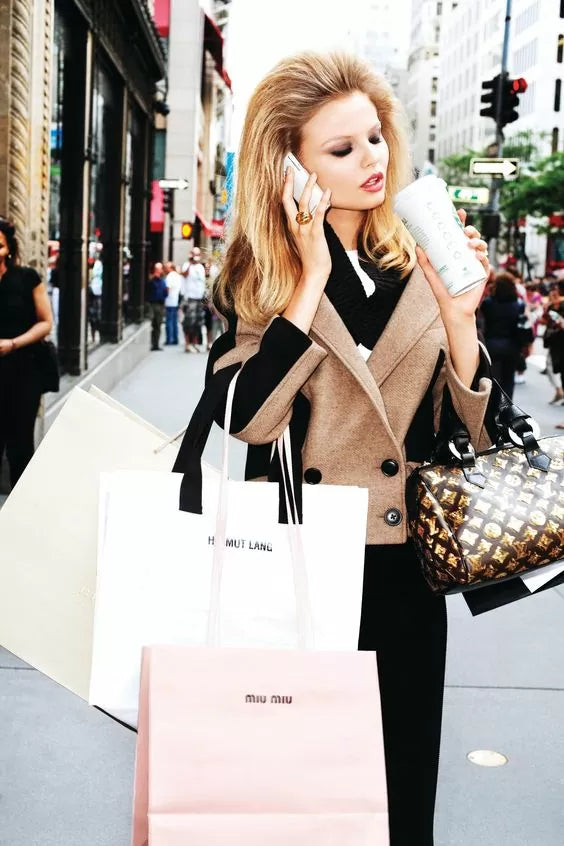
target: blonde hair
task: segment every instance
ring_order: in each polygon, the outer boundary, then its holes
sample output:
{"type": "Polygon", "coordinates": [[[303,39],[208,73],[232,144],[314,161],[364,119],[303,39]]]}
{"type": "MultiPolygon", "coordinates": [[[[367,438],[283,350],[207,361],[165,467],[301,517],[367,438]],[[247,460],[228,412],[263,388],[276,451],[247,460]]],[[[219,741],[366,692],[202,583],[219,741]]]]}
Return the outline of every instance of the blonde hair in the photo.
{"type": "Polygon", "coordinates": [[[338,52],[323,54],[305,52],[281,61],[258,85],[249,102],[240,143],[235,201],[231,218],[229,242],[222,270],[216,282],[215,301],[222,312],[234,310],[241,319],[254,325],[263,325],[286,308],[301,274],[301,262],[289,229],[281,200],[283,160],[287,152],[300,150],[302,126],[324,105],[332,100],[357,92],[366,94],[376,108],[390,153],[385,200],[381,206],[366,213],[362,234],[362,245],[367,254],[384,269],[396,268],[404,278],[415,264],[415,244],[392,207],[393,195],[412,180],[407,138],[402,110],[385,79],[376,75],[366,63],[353,56],[338,52]]]}

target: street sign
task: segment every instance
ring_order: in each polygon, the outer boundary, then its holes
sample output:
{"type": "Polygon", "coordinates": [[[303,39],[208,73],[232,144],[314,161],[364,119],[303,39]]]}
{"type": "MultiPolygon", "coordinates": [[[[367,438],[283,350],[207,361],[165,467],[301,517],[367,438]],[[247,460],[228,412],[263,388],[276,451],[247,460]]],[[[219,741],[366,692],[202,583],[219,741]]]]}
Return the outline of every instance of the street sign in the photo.
{"type": "Polygon", "coordinates": [[[449,195],[454,202],[475,203],[485,205],[489,204],[489,197],[490,193],[488,188],[463,186],[452,186],[448,185],[448,191],[449,195]]]}
{"type": "Polygon", "coordinates": [[[520,160],[516,158],[472,158],[470,164],[470,176],[488,175],[500,177],[507,179],[515,179],[519,174],[519,166],[520,160]]]}
{"type": "Polygon", "coordinates": [[[159,184],[160,188],[164,190],[168,189],[173,190],[186,190],[189,186],[189,182],[185,179],[160,179],[159,184]]]}

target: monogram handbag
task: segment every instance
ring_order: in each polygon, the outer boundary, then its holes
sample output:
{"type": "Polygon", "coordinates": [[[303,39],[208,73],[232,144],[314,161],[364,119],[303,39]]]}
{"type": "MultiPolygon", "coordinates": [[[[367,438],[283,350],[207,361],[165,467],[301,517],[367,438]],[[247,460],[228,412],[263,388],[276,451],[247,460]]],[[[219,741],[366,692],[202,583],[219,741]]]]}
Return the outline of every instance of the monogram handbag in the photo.
{"type": "MultiPolygon", "coordinates": [[[[407,506],[410,531],[427,582],[435,594],[446,594],[469,591],[464,597],[474,615],[530,594],[522,579],[516,578],[564,560],[564,437],[539,438],[538,425],[512,402],[493,379],[492,406],[498,410],[490,416],[488,429],[494,445],[486,451],[476,454],[470,442],[468,432],[455,413],[449,393],[445,392],[434,460],[416,469],[407,481],[407,506]]],[[[558,574],[544,586],[553,586],[564,581],[564,574],[558,574]]]]}

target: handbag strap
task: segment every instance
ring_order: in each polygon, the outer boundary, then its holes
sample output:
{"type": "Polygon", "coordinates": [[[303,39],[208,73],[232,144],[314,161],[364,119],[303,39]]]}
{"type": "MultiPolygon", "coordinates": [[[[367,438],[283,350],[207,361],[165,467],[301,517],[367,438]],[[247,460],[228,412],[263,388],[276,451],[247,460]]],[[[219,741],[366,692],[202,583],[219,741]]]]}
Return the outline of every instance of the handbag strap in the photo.
{"type": "MultiPolygon", "coordinates": [[[[495,378],[490,376],[492,384],[492,390],[486,411],[485,425],[494,446],[498,448],[512,443],[524,450],[529,465],[533,468],[546,471],[550,468],[551,459],[540,448],[538,442],[540,430],[535,420],[518,406],[513,401],[495,378]]],[[[443,392],[439,429],[436,436],[432,460],[443,461],[454,455],[460,463],[468,480],[480,484],[475,472],[475,451],[467,428],[458,415],[454,407],[450,391],[446,385],[443,392]]]]}
{"type": "Polygon", "coordinates": [[[203,452],[209,436],[215,415],[225,398],[230,384],[235,374],[240,370],[241,364],[237,363],[219,370],[209,379],[191,418],[172,469],[172,472],[183,474],[180,490],[180,510],[198,514],[202,514],[202,474],[201,463],[203,452]]]}

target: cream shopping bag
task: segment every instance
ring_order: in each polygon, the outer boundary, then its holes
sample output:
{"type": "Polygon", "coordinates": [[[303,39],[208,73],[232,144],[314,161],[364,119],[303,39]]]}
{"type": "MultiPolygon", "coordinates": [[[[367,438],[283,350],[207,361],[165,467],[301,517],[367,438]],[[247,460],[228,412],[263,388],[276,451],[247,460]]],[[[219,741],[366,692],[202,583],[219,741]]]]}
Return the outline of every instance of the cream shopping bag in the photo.
{"type": "MultiPolygon", "coordinates": [[[[99,391],[89,393],[75,389],[50,428],[23,475],[0,511],[0,645],[87,700],[90,680],[97,550],[99,477],[101,471],[132,468],[171,470],[178,450],[176,443],[161,449],[166,437],[154,427],[99,391]]],[[[217,473],[204,464],[206,478],[217,473]]]]}

